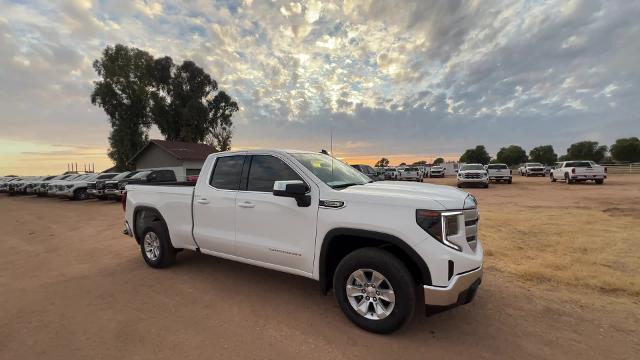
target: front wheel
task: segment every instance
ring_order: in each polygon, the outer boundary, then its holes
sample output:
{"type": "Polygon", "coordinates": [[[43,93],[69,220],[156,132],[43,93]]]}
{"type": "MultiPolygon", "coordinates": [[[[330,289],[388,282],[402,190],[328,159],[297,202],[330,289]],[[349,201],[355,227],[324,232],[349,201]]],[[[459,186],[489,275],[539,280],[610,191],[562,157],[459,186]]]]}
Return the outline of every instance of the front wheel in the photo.
{"type": "Polygon", "coordinates": [[[573,182],[568,174],[565,174],[565,180],[566,184],[573,184],[573,182]]]}
{"type": "Polygon", "coordinates": [[[344,314],[356,325],[363,329],[376,333],[389,333],[395,331],[403,325],[412,317],[415,306],[416,296],[414,281],[406,267],[401,261],[390,253],[377,248],[363,248],[354,251],[345,257],[338,265],[334,274],[333,283],[336,299],[344,314]]]}
{"type": "Polygon", "coordinates": [[[88,197],[87,189],[83,188],[74,191],[73,196],[73,200],[86,200],[88,197]]]}
{"type": "Polygon", "coordinates": [[[556,182],[556,180],[552,172],[550,175],[550,178],[551,182],[556,182]]]}

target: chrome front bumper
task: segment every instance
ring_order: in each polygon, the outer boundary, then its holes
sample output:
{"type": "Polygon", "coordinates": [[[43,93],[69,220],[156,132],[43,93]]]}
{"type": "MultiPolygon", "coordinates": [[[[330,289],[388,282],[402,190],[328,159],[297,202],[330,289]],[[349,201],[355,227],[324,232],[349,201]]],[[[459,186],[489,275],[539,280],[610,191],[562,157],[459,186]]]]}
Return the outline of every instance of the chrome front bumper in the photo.
{"type": "Polygon", "coordinates": [[[426,305],[443,306],[466,304],[472,300],[481,281],[483,273],[483,268],[481,267],[474,270],[454,276],[448,287],[441,287],[424,285],[424,297],[426,305]]]}

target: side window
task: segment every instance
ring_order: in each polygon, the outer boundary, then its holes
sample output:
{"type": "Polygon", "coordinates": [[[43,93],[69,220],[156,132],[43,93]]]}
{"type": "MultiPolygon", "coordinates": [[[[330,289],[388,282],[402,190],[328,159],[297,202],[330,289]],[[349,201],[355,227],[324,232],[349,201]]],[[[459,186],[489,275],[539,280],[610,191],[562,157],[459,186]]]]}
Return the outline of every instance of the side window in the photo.
{"type": "Polygon", "coordinates": [[[254,155],[251,164],[249,171],[247,189],[249,191],[272,192],[274,183],[275,181],[298,180],[302,180],[302,178],[285,163],[281,160],[275,157],[267,155],[254,155]]]}
{"type": "Polygon", "coordinates": [[[157,182],[165,182],[176,181],[175,172],[172,170],[161,170],[157,172],[156,179],[157,182]]]}
{"type": "Polygon", "coordinates": [[[214,167],[215,165],[210,181],[210,185],[219,189],[234,190],[238,190],[241,178],[242,169],[245,157],[244,155],[239,155],[235,156],[226,156],[217,158],[214,167]]]}

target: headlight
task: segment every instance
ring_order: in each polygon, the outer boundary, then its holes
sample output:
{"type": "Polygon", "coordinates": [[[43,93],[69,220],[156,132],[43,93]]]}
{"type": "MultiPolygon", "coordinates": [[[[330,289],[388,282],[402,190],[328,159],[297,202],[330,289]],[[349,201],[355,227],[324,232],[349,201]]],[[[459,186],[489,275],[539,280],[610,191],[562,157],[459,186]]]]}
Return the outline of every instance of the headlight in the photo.
{"type": "Polygon", "coordinates": [[[469,194],[466,199],[465,199],[463,208],[466,209],[473,208],[477,207],[477,200],[473,195],[469,194]]]}
{"type": "Polygon", "coordinates": [[[435,239],[444,245],[461,252],[461,247],[456,244],[452,243],[447,240],[447,236],[457,235],[459,227],[458,222],[458,216],[463,213],[459,211],[449,212],[443,212],[439,211],[418,209],[416,212],[416,221],[419,226],[435,239]]]}

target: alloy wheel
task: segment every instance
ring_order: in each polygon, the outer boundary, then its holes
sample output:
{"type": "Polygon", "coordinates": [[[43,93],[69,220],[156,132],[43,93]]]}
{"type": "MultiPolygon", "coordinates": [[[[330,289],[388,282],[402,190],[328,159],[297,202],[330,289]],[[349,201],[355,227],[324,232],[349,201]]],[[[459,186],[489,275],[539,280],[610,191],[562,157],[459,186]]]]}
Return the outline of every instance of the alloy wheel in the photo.
{"type": "Polygon", "coordinates": [[[387,278],[375,270],[367,269],[358,269],[351,274],[348,279],[346,285],[346,294],[350,304],[355,311],[362,316],[368,319],[375,320],[380,320],[385,318],[390,315],[394,308],[396,300],[393,288],[387,278]]]}

